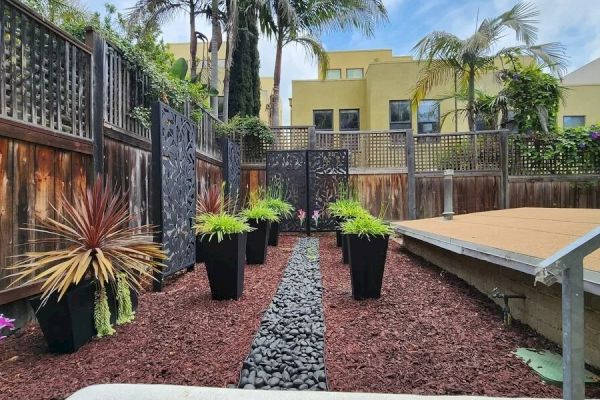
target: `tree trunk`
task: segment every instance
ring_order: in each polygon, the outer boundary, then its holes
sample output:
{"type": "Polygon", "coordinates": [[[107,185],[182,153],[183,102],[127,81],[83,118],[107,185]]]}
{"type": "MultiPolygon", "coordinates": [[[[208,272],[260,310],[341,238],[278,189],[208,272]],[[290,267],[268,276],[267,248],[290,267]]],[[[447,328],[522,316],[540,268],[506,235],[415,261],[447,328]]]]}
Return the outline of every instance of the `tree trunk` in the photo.
{"type": "Polygon", "coordinates": [[[468,98],[467,111],[468,119],[469,131],[473,132],[475,129],[474,102],[475,104],[475,72],[473,66],[471,66],[469,72],[469,77],[468,98]]]}
{"type": "Polygon", "coordinates": [[[226,57],[224,77],[224,82],[223,97],[224,95],[223,104],[223,121],[228,123],[229,111],[229,98],[230,76],[230,71],[231,67],[230,62],[231,55],[230,54],[230,49],[231,45],[229,41],[236,40],[230,36],[232,36],[231,32],[227,35],[226,48],[226,57]]]}
{"type": "Polygon", "coordinates": [[[278,29],[276,49],[276,54],[274,76],[274,83],[272,96],[271,100],[270,117],[270,126],[275,127],[280,126],[279,115],[280,100],[279,98],[281,75],[282,62],[283,40],[283,29],[279,27],[281,19],[278,15],[278,29]]]}
{"type": "Polygon", "coordinates": [[[196,81],[197,71],[197,41],[195,25],[195,11],[194,2],[190,0],[190,8],[189,12],[190,24],[190,76],[192,81],[196,81]]]}
{"type": "Polygon", "coordinates": [[[218,45],[218,39],[220,27],[218,17],[218,12],[219,0],[212,0],[212,14],[211,18],[212,22],[211,54],[211,62],[210,87],[212,91],[215,91],[216,95],[211,95],[211,105],[212,113],[216,116],[218,116],[218,45]]]}

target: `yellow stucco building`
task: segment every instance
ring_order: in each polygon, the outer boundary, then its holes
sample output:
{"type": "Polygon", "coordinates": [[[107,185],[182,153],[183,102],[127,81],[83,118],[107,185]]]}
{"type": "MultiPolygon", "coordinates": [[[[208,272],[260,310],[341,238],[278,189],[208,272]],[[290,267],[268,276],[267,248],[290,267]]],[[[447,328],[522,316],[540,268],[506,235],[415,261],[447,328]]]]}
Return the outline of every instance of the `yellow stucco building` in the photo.
{"type": "MultiPolygon", "coordinates": [[[[330,61],[328,71],[319,71],[320,80],[296,80],[292,82],[291,125],[315,125],[317,129],[330,130],[358,130],[369,131],[410,128],[420,133],[468,131],[467,119],[461,115],[455,120],[455,99],[438,100],[450,96],[455,91],[453,82],[434,89],[416,108],[411,105],[412,93],[422,66],[410,56],[393,56],[391,49],[378,50],[338,51],[329,53],[330,61]]],[[[590,71],[585,67],[566,76],[565,84],[569,89],[566,103],[560,105],[559,126],[563,125],[563,116],[568,125],[582,122],[569,117],[584,115],[586,125],[600,121],[600,82],[593,83],[600,78],[600,63],[597,59],[590,71]]],[[[496,94],[502,87],[491,73],[477,80],[477,87],[485,93],[496,94]]],[[[456,108],[461,109],[464,105],[459,102],[456,108]]]]}
{"type": "MultiPolygon", "coordinates": [[[[269,113],[272,93],[274,84],[273,77],[260,77],[260,83],[261,87],[260,96],[261,98],[260,119],[265,122],[269,123],[269,113]]],[[[204,42],[198,42],[197,56],[199,60],[198,65],[198,72],[201,76],[203,82],[208,82],[209,75],[210,57],[210,50],[209,45],[204,44],[204,42]]],[[[226,55],[224,43],[219,50],[219,66],[218,77],[219,81],[218,88],[220,94],[219,99],[219,117],[221,117],[222,103],[223,83],[225,67],[225,59],[226,55]]],[[[189,43],[169,43],[168,46],[170,51],[174,54],[176,58],[183,58],[187,60],[189,67],[190,63],[189,43]]],[[[280,121],[281,119],[281,106],[280,108],[280,121]]]]}

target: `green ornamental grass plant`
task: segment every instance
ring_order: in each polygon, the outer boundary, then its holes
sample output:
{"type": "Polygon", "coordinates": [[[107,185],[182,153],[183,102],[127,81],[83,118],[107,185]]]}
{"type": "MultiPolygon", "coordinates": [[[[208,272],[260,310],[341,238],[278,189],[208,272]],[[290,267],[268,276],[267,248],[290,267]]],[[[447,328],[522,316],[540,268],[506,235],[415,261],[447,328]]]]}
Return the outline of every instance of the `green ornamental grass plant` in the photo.
{"type": "Polygon", "coordinates": [[[217,237],[217,241],[220,242],[227,236],[249,232],[253,230],[248,224],[245,219],[239,216],[227,214],[228,213],[221,213],[217,214],[202,214],[197,217],[195,228],[197,234],[203,238],[207,235],[209,242],[215,236],[217,237]]]}
{"type": "Polygon", "coordinates": [[[245,218],[249,220],[253,220],[257,221],[264,220],[271,222],[278,222],[280,219],[279,215],[275,212],[272,208],[268,207],[264,200],[255,203],[249,206],[249,208],[242,210],[241,215],[245,218]]]}
{"type": "Polygon", "coordinates": [[[281,218],[289,218],[292,216],[294,208],[291,204],[279,198],[268,198],[263,201],[264,205],[271,209],[281,218]]]}
{"type": "Polygon", "coordinates": [[[385,223],[382,219],[367,214],[346,221],[341,224],[342,232],[348,235],[357,235],[360,237],[365,237],[368,239],[379,236],[379,237],[392,236],[394,232],[393,228],[389,225],[385,223]]]}
{"type": "Polygon", "coordinates": [[[369,215],[367,211],[362,207],[361,203],[355,200],[347,199],[341,199],[329,204],[328,207],[329,212],[332,216],[343,219],[355,218],[363,216],[369,215]]]}

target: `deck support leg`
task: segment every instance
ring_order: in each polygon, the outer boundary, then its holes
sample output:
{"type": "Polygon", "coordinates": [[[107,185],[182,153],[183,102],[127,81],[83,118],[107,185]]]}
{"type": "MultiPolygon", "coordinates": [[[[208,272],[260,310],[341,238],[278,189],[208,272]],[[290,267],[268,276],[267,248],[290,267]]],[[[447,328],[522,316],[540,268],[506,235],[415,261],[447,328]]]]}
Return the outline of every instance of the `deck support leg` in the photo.
{"type": "Polygon", "coordinates": [[[583,268],[583,259],[578,257],[572,257],[568,262],[569,268],[565,269],[562,276],[562,311],[563,319],[562,323],[563,329],[563,398],[566,400],[584,400],[585,386],[584,380],[585,374],[584,343],[584,311],[583,268]]]}

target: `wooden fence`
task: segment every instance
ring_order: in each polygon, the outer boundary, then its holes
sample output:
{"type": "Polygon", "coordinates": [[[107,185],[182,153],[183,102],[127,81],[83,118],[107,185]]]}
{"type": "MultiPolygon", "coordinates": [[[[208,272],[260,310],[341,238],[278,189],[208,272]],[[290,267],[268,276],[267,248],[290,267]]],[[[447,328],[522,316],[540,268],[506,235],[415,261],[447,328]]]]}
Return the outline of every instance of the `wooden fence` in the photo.
{"type": "MultiPolygon", "coordinates": [[[[557,158],[541,162],[525,156],[534,149],[555,145],[546,141],[541,144],[531,136],[511,135],[503,131],[486,131],[461,133],[413,135],[411,131],[346,132],[319,131],[313,132],[310,127],[303,127],[299,141],[287,138],[287,146],[272,146],[268,149],[290,149],[291,145],[325,149],[345,148],[349,151],[350,167],[350,182],[356,189],[363,205],[377,216],[383,208],[386,219],[397,220],[440,216],[443,208],[443,170],[454,169],[454,209],[458,214],[512,207],[577,207],[600,208],[600,161],[582,149],[576,158],[557,158]]],[[[264,165],[260,163],[264,153],[254,150],[252,154],[261,154],[250,163],[243,164],[242,186],[251,189],[265,184],[264,165]]],[[[276,130],[274,143],[282,143],[276,130]]]]}
{"type": "MultiPolygon", "coordinates": [[[[153,99],[143,67],[129,63],[119,51],[93,31],[87,33],[86,43],[82,43],[48,22],[27,7],[14,0],[0,0],[0,73],[2,77],[0,81],[0,306],[34,294],[38,287],[23,287],[7,290],[10,281],[6,267],[15,261],[14,257],[29,249],[42,249],[37,245],[26,244],[37,234],[20,228],[35,221],[35,216],[60,216],[60,196],[71,199],[87,188],[97,174],[109,180],[126,196],[136,225],[151,223],[151,200],[153,193],[151,166],[152,145],[149,126],[132,114],[133,109],[149,106],[153,99]]],[[[205,110],[197,128],[196,173],[199,191],[211,184],[219,184],[222,179],[221,150],[215,137],[214,126],[220,122],[205,110]]]]}

